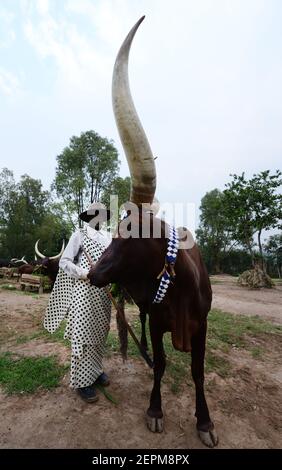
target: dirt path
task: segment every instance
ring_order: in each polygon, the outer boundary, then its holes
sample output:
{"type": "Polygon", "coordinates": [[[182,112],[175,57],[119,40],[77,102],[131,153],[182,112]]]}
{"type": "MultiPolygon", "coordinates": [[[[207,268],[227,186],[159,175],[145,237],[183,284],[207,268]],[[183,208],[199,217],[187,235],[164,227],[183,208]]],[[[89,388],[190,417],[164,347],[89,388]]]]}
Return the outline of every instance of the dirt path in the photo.
{"type": "MultiPolygon", "coordinates": [[[[130,359],[124,365],[119,355],[113,354],[105,360],[105,369],[111,377],[110,393],[118,401],[118,405],[112,404],[101,393],[97,404],[85,404],[68,386],[69,378],[67,373],[58,387],[51,391],[40,391],[32,395],[7,396],[0,392],[0,448],[177,448],[181,449],[204,448],[196,435],[194,412],[194,387],[184,386],[177,395],[173,394],[168,383],[164,377],[162,391],[165,419],[165,431],[161,434],[153,434],[146,428],[145,415],[152,384],[152,373],[141,359],[130,359]]],[[[281,448],[281,376],[281,345],[272,343],[269,347],[263,361],[256,361],[248,351],[234,348],[229,356],[233,370],[232,376],[222,379],[215,371],[206,375],[206,395],[212,417],[216,425],[220,439],[219,448],[281,448]]],[[[69,363],[69,349],[61,343],[55,343],[43,338],[33,339],[22,344],[16,344],[12,335],[27,335],[37,331],[48,299],[46,294],[39,297],[26,296],[0,289],[0,328],[1,350],[29,356],[44,356],[56,354],[62,363],[69,363]]],[[[270,298],[267,293],[257,300],[253,291],[246,291],[240,296],[236,286],[230,290],[230,286],[216,284],[214,291],[214,306],[236,313],[237,298],[241,301],[242,313],[265,316],[277,321],[281,291],[270,298]],[[273,307],[271,317],[262,313],[269,310],[269,304],[273,307]]]]}
{"type": "Polygon", "coordinates": [[[212,278],[215,283],[212,282],[213,298],[212,307],[235,314],[242,314],[250,316],[257,315],[267,320],[273,321],[278,324],[282,324],[282,286],[277,286],[273,289],[250,289],[239,287],[231,276],[213,276],[212,278]]]}

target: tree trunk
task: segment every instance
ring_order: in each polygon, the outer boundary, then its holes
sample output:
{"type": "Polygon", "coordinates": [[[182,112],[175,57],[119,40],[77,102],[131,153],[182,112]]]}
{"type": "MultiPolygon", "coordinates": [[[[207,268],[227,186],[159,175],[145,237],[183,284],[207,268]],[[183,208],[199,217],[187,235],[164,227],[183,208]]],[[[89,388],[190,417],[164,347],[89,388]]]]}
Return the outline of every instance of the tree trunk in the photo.
{"type": "Polygon", "coordinates": [[[218,256],[215,256],[215,262],[214,264],[215,274],[220,274],[221,272],[221,268],[219,258],[218,256]]]}
{"type": "Polygon", "coordinates": [[[247,247],[251,257],[252,268],[254,268],[255,264],[253,251],[251,245],[250,241],[248,239],[246,242],[247,247]]]}
{"type": "Polygon", "coordinates": [[[90,203],[92,204],[94,201],[93,195],[94,193],[94,181],[92,177],[91,180],[91,190],[90,203]]]}
{"type": "Polygon", "coordinates": [[[259,230],[258,235],[258,243],[259,247],[260,255],[262,265],[262,269],[265,273],[266,271],[263,255],[261,240],[261,230],[259,230]]]}
{"type": "Polygon", "coordinates": [[[79,228],[82,228],[83,226],[83,222],[79,217],[80,213],[83,212],[83,200],[81,191],[79,189],[78,198],[78,214],[79,228]]]}

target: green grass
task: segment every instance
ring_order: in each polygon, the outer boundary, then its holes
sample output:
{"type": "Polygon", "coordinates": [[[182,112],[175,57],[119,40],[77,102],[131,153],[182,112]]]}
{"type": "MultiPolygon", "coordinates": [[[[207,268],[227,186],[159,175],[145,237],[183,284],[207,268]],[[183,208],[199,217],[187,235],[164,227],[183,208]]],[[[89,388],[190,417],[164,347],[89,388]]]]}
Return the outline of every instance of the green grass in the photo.
{"type": "Polygon", "coordinates": [[[252,347],[250,350],[251,353],[253,358],[256,359],[262,360],[263,358],[263,352],[261,347],[252,347]]]}
{"type": "Polygon", "coordinates": [[[282,327],[274,325],[256,316],[249,317],[242,315],[235,315],[215,309],[209,313],[208,320],[208,346],[213,349],[220,349],[226,352],[233,346],[250,349],[250,342],[247,340],[251,337],[256,338],[262,337],[266,334],[269,335],[273,334],[280,335],[282,334],[282,327]]]}
{"type": "Polygon", "coordinates": [[[47,330],[43,328],[43,325],[39,325],[40,330],[30,335],[26,335],[18,336],[16,339],[16,344],[23,344],[37,338],[44,338],[49,340],[52,342],[59,342],[65,345],[65,346],[69,346],[70,344],[69,340],[64,339],[64,334],[66,323],[66,321],[63,321],[58,329],[52,334],[50,334],[47,330]]]}
{"type": "MultiPolygon", "coordinates": [[[[209,315],[208,322],[207,347],[205,361],[205,369],[206,373],[215,372],[220,376],[224,378],[232,374],[232,367],[227,356],[232,347],[243,348],[249,350],[253,357],[258,360],[262,360],[264,350],[262,345],[254,346],[250,339],[253,338],[265,338],[265,335],[280,335],[282,332],[282,328],[263,320],[256,316],[248,317],[241,315],[235,315],[217,310],[212,310],[209,315]]],[[[171,341],[171,334],[167,332],[164,336],[164,346],[167,358],[166,372],[163,380],[168,383],[172,391],[176,393],[180,390],[183,384],[191,385],[192,382],[190,370],[191,358],[190,354],[186,354],[175,350],[171,341]]],[[[114,352],[119,352],[119,341],[116,332],[110,332],[108,337],[107,346],[107,354],[110,355],[114,352]]],[[[128,354],[131,357],[141,357],[136,345],[129,335],[128,354]]],[[[138,319],[132,325],[137,336],[140,338],[141,332],[141,326],[138,319]]],[[[152,351],[151,345],[149,340],[150,336],[147,327],[147,337],[149,344],[149,350],[152,351]]]]}
{"type": "Polygon", "coordinates": [[[43,333],[40,331],[29,335],[25,335],[17,336],[15,341],[17,345],[18,344],[23,344],[32,340],[35,339],[39,338],[43,336],[43,333]]]}
{"type": "Polygon", "coordinates": [[[2,284],[0,287],[5,290],[15,290],[18,288],[15,285],[11,284],[2,284]]]}
{"type": "Polygon", "coordinates": [[[22,295],[26,295],[31,296],[36,299],[40,299],[40,295],[38,293],[31,291],[23,291],[18,289],[16,285],[12,284],[2,284],[1,286],[0,284],[0,288],[6,290],[10,290],[15,292],[15,294],[22,295]]]}
{"type": "Polygon", "coordinates": [[[0,384],[8,394],[27,393],[33,393],[40,388],[48,390],[58,386],[62,377],[66,371],[68,367],[59,364],[56,356],[46,357],[27,357],[15,358],[9,353],[0,354],[0,384]]]}

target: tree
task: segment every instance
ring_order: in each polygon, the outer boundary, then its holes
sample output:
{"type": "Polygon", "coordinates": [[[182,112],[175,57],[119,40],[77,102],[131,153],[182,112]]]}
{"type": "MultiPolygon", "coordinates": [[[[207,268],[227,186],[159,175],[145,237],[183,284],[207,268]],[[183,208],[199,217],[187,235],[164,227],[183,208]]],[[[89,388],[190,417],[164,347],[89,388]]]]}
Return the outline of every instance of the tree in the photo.
{"type": "Polygon", "coordinates": [[[9,258],[14,257],[22,257],[24,254],[28,260],[34,260],[34,246],[37,239],[41,238],[47,253],[51,255],[56,254],[60,251],[63,238],[66,239],[70,236],[71,229],[62,212],[58,208],[56,204],[52,203],[49,192],[43,190],[41,181],[32,178],[27,175],[22,176],[20,182],[16,184],[11,171],[6,169],[0,175],[0,179],[3,184],[0,191],[1,203],[1,230],[0,235],[1,247],[1,257],[9,258]]]}
{"type": "Polygon", "coordinates": [[[251,255],[253,264],[254,264],[254,255],[253,250],[255,233],[257,235],[258,245],[263,268],[264,268],[262,244],[261,239],[262,231],[274,228],[279,227],[282,216],[282,196],[277,191],[282,182],[281,173],[278,169],[272,176],[269,170],[254,175],[250,180],[246,179],[244,173],[241,176],[233,175],[233,181],[225,186],[228,188],[224,191],[224,211],[229,225],[232,238],[247,248],[251,255]]]}
{"type": "Polygon", "coordinates": [[[209,271],[217,273],[221,272],[221,261],[222,257],[231,243],[231,238],[229,233],[224,211],[224,195],[220,190],[216,189],[206,193],[202,199],[200,208],[201,212],[199,229],[196,231],[197,241],[200,247],[208,267],[209,271]]]}
{"type": "Polygon", "coordinates": [[[240,175],[233,175],[233,181],[225,185],[228,188],[223,192],[224,196],[224,210],[226,218],[226,221],[230,235],[236,242],[246,248],[250,254],[252,260],[252,264],[254,264],[254,251],[253,253],[254,242],[253,238],[255,231],[252,216],[251,195],[249,186],[244,174],[240,175]]]}
{"type": "Polygon", "coordinates": [[[57,158],[57,163],[56,176],[52,186],[56,191],[58,197],[62,199],[66,207],[66,211],[70,214],[75,214],[81,227],[81,222],[78,216],[88,206],[90,202],[95,202],[101,199],[103,192],[108,190],[116,177],[119,167],[118,153],[111,140],[102,137],[94,131],[87,131],[78,137],[74,136],[70,139],[70,143],[57,158]]]}
{"type": "Polygon", "coordinates": [[[110,196],[113,195],[117,195],[118,197],[118,203],[119,207],[123,204],[129,201],[130,197],[130,193],[131,181],[130,177],[126,177],[124,178],[120,177],[116,177],[112,182],[112,183],[107,189],[103,191],[103,196],[102,194],[101,202],[107,206],[108,207],[110,203],[110,196]]]}
{"type": "Polygon", "coordinates": [[[270,236],[267,241],[263,246],[264,250],[267,254],[268,255],[267,260],[272,266],[270,266],[270,271],[273,265],[273,267],[278,275],[279,279],[280,278],[282,277],[282,233],[281,233],[270,236]]]}
{"type": "Polygon", "coordinates": [[[275,174],[271,175],[269,169],[253,176],[249,183],[251,195],[251,203],[253,220],[253,224],[257,233],[258,244],[261,258],[264,267],[261,237],[263,230],[269,230],[278,227],[282,228],[281,222],[282,216],[282,195],[277,193],[277,189],[282,183],[282,174],[278,169],[275,174]]]}
{"type": "Polygon", "coordinates": [[[47,256],[53,256],[59,253],[62,247],[63,239],[66,243],[68,241],[73,230],[73,228],[65,219],[62,214],[60,217],[57,212],[53,211],[53,207],[51,205],[46,212],[40,225],[37,229],[35,233],[35,238],[40,240],[40,251],[47,256]]]}
{"type": "Polygon", "coordinates": [[[6,168],[4,168],[0,174],[0,226],[4,227],[7,221],[8,211],[8,205],[9,201],[12,197],[12,194],[15,189],[15,182],[13,172],[6,168]]]}
{"type": "Polygon", "coordinates": [[[34,234],[37,228],[41,223],[45,210],[45,206],[49,198],[49,193],[42,190],[42,185],[40,181],[31,178],[27,175],[24,175],[18,184],[13,185],[11,191],[7,193],[4,201],[5,211],[5,225],[2,231],[2,246],[5,253],[13,257],[20,257],[24,255],[31,257],[34,252],[34,234]]]}

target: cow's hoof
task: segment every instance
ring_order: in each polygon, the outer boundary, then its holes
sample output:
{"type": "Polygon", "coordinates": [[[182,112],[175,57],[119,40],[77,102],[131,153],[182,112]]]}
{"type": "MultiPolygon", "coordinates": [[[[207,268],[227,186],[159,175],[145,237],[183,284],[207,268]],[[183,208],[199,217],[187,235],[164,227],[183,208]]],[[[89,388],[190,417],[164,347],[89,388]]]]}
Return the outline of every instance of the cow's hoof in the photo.
{"type": "Polygon", "coordinates": [[[216,447],[219,441],[216,431],[214,430],[216,429],[212,429],[208,431],[202,431],[198,430],[198,433],[199,437],[203,444],[210,448],[216,447]]]}
{"type": "Polygon", "coordinates": [[[156,432],[160,433],[163,432],[163,418],[160,418],[152,417],[147,414],[146,417],[147,426],[150,431],[156,433],[156,432]]]}

